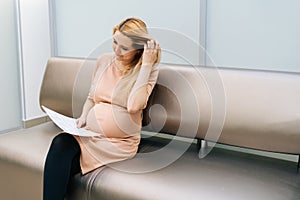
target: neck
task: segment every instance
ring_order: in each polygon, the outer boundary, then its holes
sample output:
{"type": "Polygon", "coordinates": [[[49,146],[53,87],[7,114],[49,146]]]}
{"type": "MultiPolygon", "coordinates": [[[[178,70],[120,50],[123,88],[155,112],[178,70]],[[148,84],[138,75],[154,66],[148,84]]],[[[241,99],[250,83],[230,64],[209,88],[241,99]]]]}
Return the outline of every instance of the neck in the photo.
{"type": "Polygon", "coordinates": [[[125,68],[122,64],[121,61],[119,61],[115,58],[114,57],[113,61],[118,71],[122,72],[122,74],[125,70],[125,68]]]}

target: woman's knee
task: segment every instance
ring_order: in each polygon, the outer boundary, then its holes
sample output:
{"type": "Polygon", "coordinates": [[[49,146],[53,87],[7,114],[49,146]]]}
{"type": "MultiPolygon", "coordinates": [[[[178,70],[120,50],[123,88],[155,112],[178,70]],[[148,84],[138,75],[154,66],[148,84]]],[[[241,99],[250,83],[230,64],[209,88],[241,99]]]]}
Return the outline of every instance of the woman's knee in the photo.
{"type": "Polygon", "coordinates": [[[76,151],[78,150],[79,146],[79,145],[76,140],[73,136],[67,133],[62,133],[54,137],[51,144],[50,149],[57,151],[67,151],[73,149],[76,151]]]}

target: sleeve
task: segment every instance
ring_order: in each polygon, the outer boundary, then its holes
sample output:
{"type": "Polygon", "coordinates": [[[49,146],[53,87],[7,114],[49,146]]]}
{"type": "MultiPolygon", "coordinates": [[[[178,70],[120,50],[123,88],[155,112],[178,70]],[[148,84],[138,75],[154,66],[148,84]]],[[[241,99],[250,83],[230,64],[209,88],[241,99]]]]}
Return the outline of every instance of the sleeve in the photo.
{"type": "Polygon", "coordinates": [[[99,77],[99,74],[105,61],[105,56],[103,55],[99,57],[96,62],[96,66],[93,73],[91,85],[89,91],[88,96],[87,98],[93,101],[94,101],[95,91],[98,81],[99,77]]]}
{"type": "Polygon", "coordinates": [[[138,108],[134,109],[135,110],[140,110],[144,109],[147,105],[147,102],[150,95],[157,81],[159,71],[158,69],[158,65],[155,65],[151,68],[142,66],[138,75],[135,83],[129,95],[127,104],[128,110],[130,110],[138,105],[139,105],[138,108]],[[146,86],[145,92],[141,93],[136,92],[143,87],[146,86]]]}
{"type": "MultiPolygon", "coordinates": [[[[147,98],[147,102],[149,97],[150,96],[155,85],[157,81],[158,75],[158,68],[156,65],[155,69],[152,70],[150,76],[149,75],[149,80],[147,86],[146,94],[147,98]]],[[[145,106],[146,108],[146,105],[145,106]]]]}

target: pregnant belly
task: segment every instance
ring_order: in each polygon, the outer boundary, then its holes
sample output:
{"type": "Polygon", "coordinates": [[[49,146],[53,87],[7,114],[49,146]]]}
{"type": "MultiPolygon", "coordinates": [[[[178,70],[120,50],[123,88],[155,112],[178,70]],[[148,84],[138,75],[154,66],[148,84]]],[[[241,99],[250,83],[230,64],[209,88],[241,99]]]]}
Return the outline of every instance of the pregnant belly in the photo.
{"type": "Polygon", "coordinates": [[[141,127],[141,111],[133,114],[128,113],[126,109],[106,103],[99,103],[94,106],[89,112],[87,118],[86,127],[90,130],[106,136],[110,138],[122,138],[139,134],[141,127]]]}

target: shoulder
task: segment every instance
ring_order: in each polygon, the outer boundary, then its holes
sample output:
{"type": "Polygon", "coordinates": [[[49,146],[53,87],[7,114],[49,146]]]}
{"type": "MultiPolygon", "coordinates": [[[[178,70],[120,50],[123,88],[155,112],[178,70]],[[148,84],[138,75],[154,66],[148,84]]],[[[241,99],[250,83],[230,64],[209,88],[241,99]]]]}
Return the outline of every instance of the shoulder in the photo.
{"type": "Polygon", "coordinates": [[[106,53],[108,54],[103,54],[97,58],[95,72],[93,73],[95,73],[101,69],[103,69],[107,67],[111,62],[114,56],[114,54],[112,53],[106,53]]]}
{"type": "Polygon", "coordinates": [[[101,65],[105,65],[113,59],[114,55],[113,53],[105,53],[107,54],[102,54],[102,55],[98,57],[97,62],[97,66],[101,65]]]}

